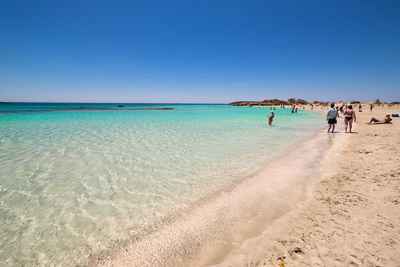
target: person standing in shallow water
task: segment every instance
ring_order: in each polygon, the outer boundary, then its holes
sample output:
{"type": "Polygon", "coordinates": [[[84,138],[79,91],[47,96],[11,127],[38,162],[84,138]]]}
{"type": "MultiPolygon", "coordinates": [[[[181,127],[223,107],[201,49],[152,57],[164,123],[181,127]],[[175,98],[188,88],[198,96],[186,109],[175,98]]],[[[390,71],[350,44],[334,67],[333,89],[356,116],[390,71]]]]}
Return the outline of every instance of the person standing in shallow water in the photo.
{"type": "Polygon", "coordinates": [[[343,112],[345,124],[345,133],[347,133],[347,129],[349,128],[349,133],[351,133],[353,120],[355,123],[356,121],[356,117],[355,112],[352,108],[352,105],[349,105],[345,111],[343,112]]]}
{"type": "Polygon", "coordinates": [[[271,111],[271,115],[267,115],[268,119],[269,117],[269,123],[268,121],[270,127],[272,124],[272,123],[274,116],[274,111],[271,111]]]}
{"type": "Polygon", "coordinates": [[[337,122],[338,113],[337,108],[336,110],[333,103],[332,103],[330,108],[327,113],[326,119],[328,122],[328,128],[327,132],[329,133],[331,129],[332,134],[333,133],[335,129],[335,125],[337,122]]]}

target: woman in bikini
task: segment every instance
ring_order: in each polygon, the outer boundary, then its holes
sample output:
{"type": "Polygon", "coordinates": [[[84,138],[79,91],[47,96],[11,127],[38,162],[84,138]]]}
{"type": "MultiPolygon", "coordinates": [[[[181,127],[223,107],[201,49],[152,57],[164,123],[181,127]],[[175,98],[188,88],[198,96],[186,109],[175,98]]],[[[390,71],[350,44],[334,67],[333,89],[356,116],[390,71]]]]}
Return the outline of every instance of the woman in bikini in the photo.
{"type": "Polygon", "coordinates": [[[349,126],[349,131],[351,134],[353,119],[355,123],[356,121],[356,116],[354,110],[352,109],[352,105],[349,105],[345,111],[344,110],[343,116],[344,114],[345,127],[345,131],[347,134],[347,129],[349,126]]]}

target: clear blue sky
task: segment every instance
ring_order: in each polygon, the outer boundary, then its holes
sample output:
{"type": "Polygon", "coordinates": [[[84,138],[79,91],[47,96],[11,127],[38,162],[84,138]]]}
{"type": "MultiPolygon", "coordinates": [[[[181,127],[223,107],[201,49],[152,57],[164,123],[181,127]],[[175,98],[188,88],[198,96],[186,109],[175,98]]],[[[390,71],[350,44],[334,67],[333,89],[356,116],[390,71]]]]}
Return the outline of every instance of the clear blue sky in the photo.
{"type": "Polygon", "coordinates": [[[278,0],[180,1],[86,1],[82,0],[54,1],[37,1],[1,0],[0,5],[0,101],[132,102],[201,102],[224,103],[239,100],[262,100],[268,98],[304,98],[308,100],[374,100],[378,98],[384,101],[400,101],[400,1],[335,0],[329,1],[278,0]]]}

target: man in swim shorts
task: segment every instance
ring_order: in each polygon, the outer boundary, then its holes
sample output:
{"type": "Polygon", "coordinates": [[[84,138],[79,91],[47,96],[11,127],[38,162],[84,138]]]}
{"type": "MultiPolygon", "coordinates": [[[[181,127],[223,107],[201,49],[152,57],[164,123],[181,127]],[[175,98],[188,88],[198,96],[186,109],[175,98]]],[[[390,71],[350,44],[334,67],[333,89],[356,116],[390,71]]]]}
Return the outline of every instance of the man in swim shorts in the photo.
{"type": "Polygon", "coordinates": [[[334,103],[332,103],[331,106],[332,107],[328,110],[326,119],[328,122],[329,127],[328,128],[327,132],[329,133],[332,127],[332,131],[331,131],[333,134],[335,127],[336,122],[337,124],[337,119],[338,113],[336,109],[334,107],[334,103]]]}

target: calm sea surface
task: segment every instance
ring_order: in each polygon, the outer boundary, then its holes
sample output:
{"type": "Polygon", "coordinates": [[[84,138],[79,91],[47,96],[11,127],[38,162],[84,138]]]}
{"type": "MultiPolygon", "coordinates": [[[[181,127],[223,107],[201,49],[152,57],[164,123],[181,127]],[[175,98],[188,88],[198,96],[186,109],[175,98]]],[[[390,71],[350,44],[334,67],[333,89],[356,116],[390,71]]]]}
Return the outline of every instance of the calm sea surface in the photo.
{"type": "Polygon", "coordinates": [[[301,110],[296,114],[291,114],[289,109],[277,109],[273,127],[268,127],[266,115],[270,109],[265,107],[235,107],[223,105],[151,104],[117,104],[15,103],[11,104],[0,104],[0,265],[36,265],[84,263],[89,257],[104,252],[128,239],[143,235],[172,218],[178,216],[197,203],[251,175],[272,159],[280,155],[302,140],[315,134],[325,124],[321,114],[301,110]],[[154,108],[172,108],[172,110],[158,110],[154,108]]]}

